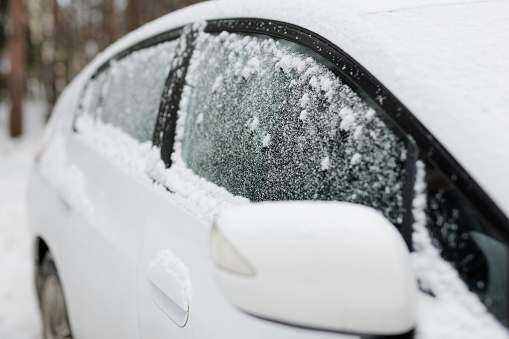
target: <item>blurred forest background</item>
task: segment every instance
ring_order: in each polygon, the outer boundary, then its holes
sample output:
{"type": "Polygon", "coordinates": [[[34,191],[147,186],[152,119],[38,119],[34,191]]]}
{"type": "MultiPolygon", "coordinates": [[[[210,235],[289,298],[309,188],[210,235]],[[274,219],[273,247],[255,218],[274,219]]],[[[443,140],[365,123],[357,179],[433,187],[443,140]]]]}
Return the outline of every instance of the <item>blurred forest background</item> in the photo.
{"type": "Polygon", "coordinates": [[[10,106],[9,130],[12,137],[18,137],[22,135],[23,98],[35,98],[44,100],[49,104],[48,116],[60,93],[79,71],[98,53],[110,44],[133,29],[164,14],[201,1],[202,0],[0,0],[0,102],[8,102],[10,106]]]}

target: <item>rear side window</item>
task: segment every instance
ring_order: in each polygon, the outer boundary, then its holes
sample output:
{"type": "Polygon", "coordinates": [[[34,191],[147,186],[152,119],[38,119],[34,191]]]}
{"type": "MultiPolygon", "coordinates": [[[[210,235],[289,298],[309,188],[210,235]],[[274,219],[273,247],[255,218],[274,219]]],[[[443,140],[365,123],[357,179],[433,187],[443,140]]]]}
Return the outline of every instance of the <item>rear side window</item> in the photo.
{"type": "Polygon", "coordinates": [[[197,174],[237,195],[248,198],[252,201],[271,200],[338,200],[364,204],[376,208],[395,224],[401,224],[403,217],[404,164],[406,159],[405,141],[376,108],[365,100],[330,69],[299,47],[260,36],[248,36],[223,32],[219,36],[202,33],[198,38],[186,80],[188,85],[185,90],[179,119],[185,119],[185,128],[180,140],[183,160],[197,174]]]}
{"type": "Polygon", "coordinates": [[[134,138],[141,142],[152,140],[152,136],[159,107],[160,99],[169,70],[170,63],[174,56],[176,41],[170,41],[136,51],[119,60],[113,60],[106,69],[99,73],[88,83],[82,100],[80,113],[92,118],[97,121],[117,127],[134,138]]]}

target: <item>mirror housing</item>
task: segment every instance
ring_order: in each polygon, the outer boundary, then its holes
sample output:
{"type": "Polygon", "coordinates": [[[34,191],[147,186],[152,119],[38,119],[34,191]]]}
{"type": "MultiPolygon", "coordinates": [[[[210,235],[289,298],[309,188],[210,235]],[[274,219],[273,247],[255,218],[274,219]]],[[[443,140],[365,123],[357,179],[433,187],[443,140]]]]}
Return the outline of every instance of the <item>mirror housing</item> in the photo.
{"type": "Polygon", "coordinates": [[[267,202],[250,204],[224,211],[217,219],[211,233],[211,253],[214,264],[213,273],[216,281],[227,299],[240,309],[254,316],[291,325],[331,331],[368,335],[398,335],[413,331],[416,321],[417,284],[410,264],[408,248],[397,229],[380,213],[370,207],[344,202],[295,201],[291,202],[267,202]]]}

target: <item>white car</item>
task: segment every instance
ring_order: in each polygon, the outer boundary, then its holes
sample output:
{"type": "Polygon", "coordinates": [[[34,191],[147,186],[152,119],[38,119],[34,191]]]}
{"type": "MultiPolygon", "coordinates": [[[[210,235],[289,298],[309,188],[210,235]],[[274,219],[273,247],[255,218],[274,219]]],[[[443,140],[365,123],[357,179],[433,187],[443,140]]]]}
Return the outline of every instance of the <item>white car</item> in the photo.
{"type": "Polygon", "coordinates": [[[144,26],[116,42],[94,60],[66,89],[57,103],[31,178],[29,200],[37,285],[46,338],[304,338],[508,338],[509,251],[509,109],[509,1],[499,1],[269,1],[211,1],[177,11],[144,26]]]}

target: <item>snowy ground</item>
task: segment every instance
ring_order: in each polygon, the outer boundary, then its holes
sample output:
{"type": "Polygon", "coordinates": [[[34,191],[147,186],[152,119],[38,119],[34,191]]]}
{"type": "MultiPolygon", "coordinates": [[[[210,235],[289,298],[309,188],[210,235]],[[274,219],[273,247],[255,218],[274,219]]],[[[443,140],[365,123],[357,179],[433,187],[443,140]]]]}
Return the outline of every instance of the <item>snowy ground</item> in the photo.
{"type": "Polygon", "coordinates": [[[31,258],[25,199],[28,178],[34,156],[38,146],[43,124],[46,108],[43,103],[32,100],[25,102],[24,131],[24,136],[18,140],[14,140],[8,137],[8,104],[0,101],[0,339],[38,339],[42,338],[40,321],[33,282],[33,268],[31,258]]]}

